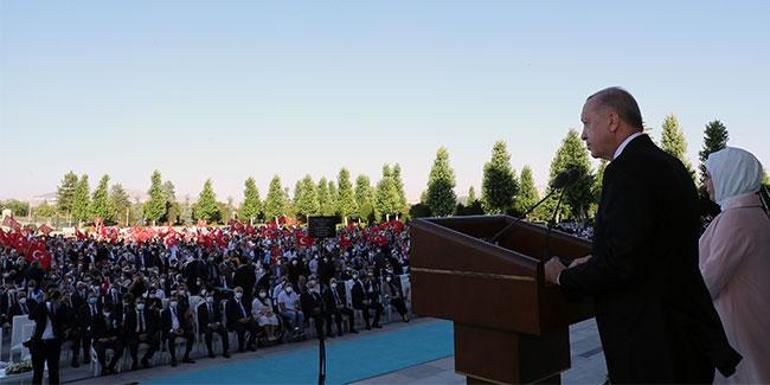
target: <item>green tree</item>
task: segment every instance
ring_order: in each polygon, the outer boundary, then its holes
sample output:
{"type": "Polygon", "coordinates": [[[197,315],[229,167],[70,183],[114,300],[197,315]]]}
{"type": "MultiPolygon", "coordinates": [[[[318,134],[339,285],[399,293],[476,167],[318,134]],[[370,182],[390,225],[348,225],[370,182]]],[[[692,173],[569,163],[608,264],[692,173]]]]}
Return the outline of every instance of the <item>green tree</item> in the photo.
{"type": "Polygon", "coordinates": [[[264,209],[265,218],[270,221],[277,220],[277,218],[285,213],[286,204],[284,191],[281,185],[280,177],[276,175],[271,180],[265,202],[264,209]]]}
{"type": "Polygon", "coordinates": [[[193,223],[193,206],[190,199],[189,195],[185,195],[184,201],[180,206],[180,217],[182,224],[189,225],[193,223]]]}
{"type": "Polygon", "coordinates": [[[89,191],[90,191],[88,179],[88,175],[84,174],[78,182],[75,191],[72,209],[72,216],[76,221],[81,222],[89,220],[90,214],[90,204],[89,191]]]}
{"type": "Polygon", "coordinates": [[[52,218],[56,216],[57,212],[56,208],[48,203],[45,201],[36,207],[35,207],[33,211],[35,216],[41,218],[52,218]]]}
{"type": "Polygon", "coordinates": [[[729,137],[727,129],[723,123],[717,119],[708,123],[705,128],[704,135],[704,143],[702,149],[699,153],[700,164],[699,168],[700,172],[700,186],[699,190],[702,198],[707,198],[708,196],[705,185],[705,176],[706,172],[705,163],[709,155],[714,152],[724,149],[727,145],[729,137]]]}
{"type": "Polygon", "coordinates": [[[21,217],[28,216],[30,211],[30,207],[29,203],[25,202],[15,199],[11,199],[4,202],[3,206],[8,209],[12,212],[14,217],[21,217]]]}
{"type": "Polygon", "coordinates": [[[661,148],[666,152],[680,160],[691,173],[693,172],[691,163],[687,158],[686,152],[687,150],[687,142],[683,132],[680,127],[678,120],[672,113],[666,116],[662,125],[661,148]]]}
{"type": "MultiPolygon", "coordinates": [[[[557,152],[551,164],[549,186],[551,185],[558,174],[568,169],[576,169],[579,173],[579,177],[576,182],[566,188],[562,204],[562,208],[559,213],[560,217],[569,217],[573,219],[586,219],[589,214],[590,206],[594,199],[592,192],[593,180],[592,170],[589,153],[576,130],[570,129],[557,152]]],[[[558,194],[555,193],[551,203],[555,205],[555,201],[558,194]]],[[[546,207],[551,208],[550,204],[546,207]]]]}
{"type": "Polygon", "coordinates": [[[202,219],[210,223],[214,223],[219,222],[222,218],[222,211],[218,204],[211,179],[210,178],[205,181],[202,190],[199,195],[198,200],[193,206],[193,215],[195,220],[202,219]]]}
{"type": "Polygon", "coordinates": [[[512,208],[518,188],[515,173],[511,166],[511,157],[504,141],[500,140],[495,143],[492,150],[492,156],[489,162],[484,165],[482,187],[482,205],[487,213],[497,214],[506,212],[512,208]]]}
{"type": "Polygon", "coordinates": [[[398,212],[402,215],[409,215],[409,207],[405,193],[404,186],[401,174],[401,169],[400,164],[396,163],[392,170],[392,174],[398,195],[399,201],[398,208],[398,212]]]}
{"type": "Polygon", "coordinates": [[[306,175],[303,179],[297,182],[295,189],[295,198],[294,200],[295,208],[300,215],[304,217],[305,221],[310,216],[318,215],[320,211],[320,207],[315,184],[310,175],[306,175]]]}
{"type": "Polygon", "coordinates": [[[240,218],[247,221],[251,224],[258,218],[261,210],[261,203],[259,191],[256,185],[254,178],[250,177],[245,180],[244,199],[240,208],[240,218]]]}
{"type": "Polygon", "coordinates": [[[78,181],[77,175],[70,170],[64,177],[57,189],[57,207],[60,213],[64,215],[70,216],[73,210],[75,192],[78,181]]]}
{"type": "Polygon", "coordinates": [[[357,177],[356,181],[356,185],[354,193],[357,208],[356,215],[360,220],[368,220],[368,218],[374,214],[374,192],[369,177],[362,174],[357,177]]]}
{"type": "Polygon", "coordinates": [[[98,217],[104,220],[110,220],[109,193],[109,184],[110,176],[105,174],[102,177],[93,193],[91,201],[91,207],[90,209],[92,218],[98,217]]]}
{"type": "Polygon", "coordinates": [[[159,171],[155,170],[151,177],[151,185],[148,191],[149,199],[144,205],[143,211],[144,217],[148,222],[149,220],[154,227],[157,221],[161,220],[166,213],[166,199],[163,187],[161,175],[159,171]]]}
{"type": "Polygon", "coordinates": [[[478,199],[476,195],[474,186],[470,186],[466,200],[466,205],[469,205],[476,201],[478,199]]]}
{"type": "MultiPolygon", "coordinates": [[[[454,192],[455,182],[454,170],[450,167],[448,150],[444,147],[440,147],[438,150],[430,172],[427,188],[427,199],[426,203],[430,208],[432,213],[437,216],[445,216],[452,215],[456,207],[457,199],[454,192]]],[[[401,200],[398,200],[399,205],[401,200]]]]}
{"type": "Polygon", "coordinates": [[[161,222],[166,222],[172,225],[177,223],[179,221],[180,213],[181,208],[176,198],[175,193],[175,188],[174,184],[170,181],[163,182],[163,191],[165,199],[165,212],[161,219],[161,222]]]}
{"type": "Polygon", "coordinates": [[[381,215],[385,215],[385,220],[390,221],[390,215],[397,213],[399,202],[398,194],[392,174],[392,170],[388,164],[384,164],[382,171],[382,177],[378,183],[376,188],[374,205],[375,209],[378,213],[377,218],[381,215]]]}
{"type": "Polygon", "coordinates": [[[520,188],[516,198],[515,208],[518,213],[523,214],[531,207],[540,200],[539,194],[536,188],[531,168],[528,166],[524,166],[521,171],[520,188]]]}
{"type": "Polygon", "coordinates": [[[328,182],[326,177],[321,177],[317,185],[316,190],[316,194],[318,199],[319,205],[319,211],[321,215],[329,215],[328,212],[332,206],[330,202],[330,197],[328,187],[328,182]]]}
{"type": "Polygon", "coordinates": [[[343,223],[347,225],[347,219],[356,212],[357,206],[349,171],[343,167],[340,171],[337,178],[338,190],[338,210],[343,219],[343,223]]]}
{"type": "Polygon", "coordinates": [[[328,195],[327,206],[324,211],[324,215],[331,216],[336,216],[338,212],[338,193],[336,185],[333,180],[328,180],[327,189],[328,195]]]}
{"type": "Polygon", "coordinates": [[[130,198],[121,184],[114,184],[111,188],[109,199],[109,205],[111,213],[108,217],[112,220],[123,226],[128,226],[130,218],[126,218],[126,212],[131,206],[130,198]]]}

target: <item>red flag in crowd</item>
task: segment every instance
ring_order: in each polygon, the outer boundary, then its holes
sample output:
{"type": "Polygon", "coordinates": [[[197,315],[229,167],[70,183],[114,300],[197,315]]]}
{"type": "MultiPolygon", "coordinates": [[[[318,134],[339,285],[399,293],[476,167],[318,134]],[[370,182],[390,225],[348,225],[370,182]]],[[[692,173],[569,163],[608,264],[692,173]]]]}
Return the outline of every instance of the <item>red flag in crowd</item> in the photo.
{"type": "Polygon", "coordinates": [[[30,244],[27,250],[26,259],[30,262],[38,261],[43,269],[49,269],[51,262],[51,255],[47,252],[45,244],[43,242],[35,241],[30,244]]]}
{"type": "Polygon", "coordinates": [[[47,236],[49,235],[52,230],[53,232],[53,228],[52,228],[46,224],[42,224],[38,229],[39,232],[42,233],[47,236]]]}
{"type": "Polygon", "coordinates": [[[6,216],[2,223],[3,226],[9,227],[16,231],[20,231],[22,226],[21,225],[21,224],[12,217],[10,216],[6,216]]]}
{"type": "Polygon", "coordinates": [[[83,240],[88,238],[88,236],[80,231],[79,228],[75,227],[75,234],[78,240],[83,240]]]}

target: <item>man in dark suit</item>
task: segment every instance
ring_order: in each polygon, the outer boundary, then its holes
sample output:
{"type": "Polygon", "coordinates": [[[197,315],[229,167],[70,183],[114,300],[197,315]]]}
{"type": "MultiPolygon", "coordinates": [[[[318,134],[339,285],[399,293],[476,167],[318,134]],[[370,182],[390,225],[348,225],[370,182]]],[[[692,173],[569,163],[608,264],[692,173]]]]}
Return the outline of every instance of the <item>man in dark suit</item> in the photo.
{"type": "Polygon", "coordinates": [[[132,359],[132,370],[138,369],[138,348],[140,344],[148,344],[148,349],[141,360],[142,366],[146,368],[150,366],[149,362],[154,354],[160,348],[160,324],[159,313],[154,309],[147,309],[145,298],[139,297],[136,301],[136,305],[131,307],[124,315],[126,321],[124,325],[124,342],[128,345],[132,359]]]}
{"type": "Polygon", "coordinates": [[[728,344],[724,331],[698,268],[699,221],[696,190],[691,177],[681,162],[658,148],[643,131],[642,119],[637,103],[629,93],[619,88],[610,88],[597,92],[586,101],[581,118],[584,124],[582,137],[593,156],[610,161],[605,170],[600,204],[595,223],[592,255],[574,261],[567,269],[554,257],[545,266],[547,280],[559,284],[568,295],[587,295],[594,297],[597,323],[612,383],[712,383],[715,367],[727,376],[733,373],[740,357],[728,344]]]}
{"type": "Polygon", "coordinates": [[[323,331],[323,324],[328,317],[328,313],[325,309],[325,304],[320,293],[320,288],[316,279],[311,276],[306,285],[306,290],[300,294],[300,299],[302,310],[306,317],[313,319],[315,326],[317,336],[320,338],[323,331]]]}
{"type": "Polygon", "coordinates": [[[333,316],[336,323],[338,335],[343,335],[342,320],[343,315],[348,318],[350,333],[358,333],[355,328],[354,323],[354,315],[353,310],[347,307],[347,299],[344,285],[338,285],[336,278],[331,278],[329,286],[324,289],[323,294],[324,300],[326,304],[327,311],[326,326],[326,331],[328,335],[333,336],[331,328],[331,317],[333,316]]]}
{"type": "Polygon", "coordinates": [[[209,357],[211,358],[215,357],[212,346],[212,341],[213,333],[219,334],[221,338],[223,347],[223,357],[229,358],[229,337],[223,321],[220,302],[215,300],[215,293],[209,292],[206,297],[206,301],[198,307],[198,323],[200,332],[204,334],[209,357]]]}
{"type": "Polygon", "coordinates": [[[59,307],[59,301],[61,294],[58,289],[54,289],[49,293],[48,300],[40,304],[29,314],[28,318],[34,321],[35,325],[32,337],[26,344],[30,349],[32,358],[33,374],[32,384],[42,384],[44,367],[47,362],[49,381],[50,384],[59,384],[59,366],[61,347],[63,336],[63,322],[61,313],[59,307]]]}
{"type": "Polygon", "coordinates": [[[184,301],[180,301],[177,295],[171,297],[168,307],[162,313],[162,328],[172,360],[170,365],[174,368],[177,364],[175,342],[177,338],[184,338],[186,341],[186,348],[183,363],[192,363],[196,362],[189,357],[194,344],[194,336],[193,315],[191,311],[184,301]]]}
{"type": "Polygon", "coordinates": [[[365,282],[360,281],[357,273],[352,274],[354,283],[351,292],[352,302],[354,309],[362,311],[364,318],[367,331],[373,327],[380,328],[379,321],[383,308],[379,300],[380,292],[378,286],[374,281],[374,275],[370,272],[365,282]],[[372,324],[370,323],[370,309],[375,310],[375,316],[372,324]]]}
{"type": "Polygon", "coordinates": [[[246,347],[251,351],[256,351],[256,339],[259,328],[251,313],[251,303],[244,300],[243,288],[237,286],[234,290],[234,298],[230,300],[226,303],[226,311],[228,322],[228,329],[236,331],[238,338],[239,352],[244,352],[245,333],[249,331],[249,339],[246,347]]]}
{"type": "Polygon", "coordinates": [[[102,306],[102,313],[93,319],[93,343],[99,362],[102,367],[102,375],[107,375],[115,372],[115,367],[122,355],[124,350],[124,346],[121,340],[121,328],[120,319],[112,310],[112,305],[106,304],[102,306]],[[113,350],[114,353],[108,365],[106,359],[106,350],[113,350]]]}

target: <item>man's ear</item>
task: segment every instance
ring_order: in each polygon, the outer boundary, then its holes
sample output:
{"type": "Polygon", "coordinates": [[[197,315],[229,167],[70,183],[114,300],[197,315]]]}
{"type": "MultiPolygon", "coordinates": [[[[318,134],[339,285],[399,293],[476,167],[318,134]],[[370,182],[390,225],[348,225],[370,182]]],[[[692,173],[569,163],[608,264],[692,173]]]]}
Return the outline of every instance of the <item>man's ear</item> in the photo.
{"type": "Polygon", "coordinates": [[[616,133],[619,128],[620,124],[620,119],[617,113],[613,111],[609,111],[607,115],[608,123],[608,130],[612,133],[616,133]]]}

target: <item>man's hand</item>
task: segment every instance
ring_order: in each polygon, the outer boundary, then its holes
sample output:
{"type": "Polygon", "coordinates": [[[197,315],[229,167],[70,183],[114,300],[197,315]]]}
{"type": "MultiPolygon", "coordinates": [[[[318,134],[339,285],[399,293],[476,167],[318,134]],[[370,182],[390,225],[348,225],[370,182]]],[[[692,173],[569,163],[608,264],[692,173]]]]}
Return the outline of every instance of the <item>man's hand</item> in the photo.
{"type": "Polygon", "coordinates": [[[581,258],[577,258],[572,261],[569,266],[569,268],[571,268],[579,265],[585,263],[592,258],[592,255],[589,254],[581,258]]]}
{"type": "Polygon", "coordinates": [[[557,280],[561,272],[567,268],[563,264],[558,257],[552,257],[545,265],[545,276],[546,282],[554,284],[558,284],[557,280]]]}

